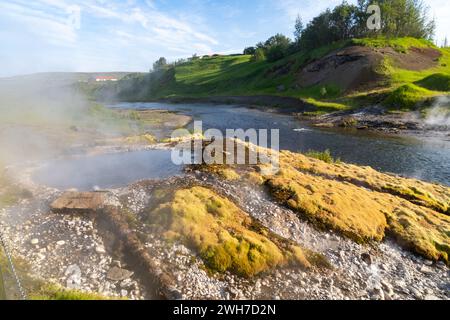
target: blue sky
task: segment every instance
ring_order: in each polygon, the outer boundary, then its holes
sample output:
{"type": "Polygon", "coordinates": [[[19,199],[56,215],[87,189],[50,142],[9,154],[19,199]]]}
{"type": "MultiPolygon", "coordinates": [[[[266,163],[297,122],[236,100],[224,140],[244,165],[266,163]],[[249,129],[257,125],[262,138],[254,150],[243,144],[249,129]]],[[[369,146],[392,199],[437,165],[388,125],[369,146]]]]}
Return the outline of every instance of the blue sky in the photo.
{"type": "MultiPolygon", "coordinates": [[[[252,45],[278,32],[291,36],[295,18],[299,13],[306,22],[325,9],[339,4],[342,0],[134,0],[0,0],[0,37],[2,44],[0,48],[0,77],[38,72],[57,71],[147,71],[155,60],[161,56],[174,60],[181,57],[188,57],[193,54],[232,53],[241,52],[244,47],[252,45]]],[[[450,29],[450,2],[446,0],[425,0],[438,23],[437,40],[442,41],[450,29]]]]}

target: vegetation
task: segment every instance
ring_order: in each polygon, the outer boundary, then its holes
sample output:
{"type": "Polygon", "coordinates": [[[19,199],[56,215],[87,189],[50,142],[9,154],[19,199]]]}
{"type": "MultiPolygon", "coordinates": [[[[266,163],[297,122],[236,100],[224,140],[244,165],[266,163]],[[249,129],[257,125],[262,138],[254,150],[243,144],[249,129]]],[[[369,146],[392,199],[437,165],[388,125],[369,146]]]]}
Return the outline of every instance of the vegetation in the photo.
{"type": "Polygon", "coordinates": [[[439,49],[430,42],[434,31],[434,21],[428,18],[425,5],[420,0],[383,0],[378,2],[383,13],[383,19],[379,30],[367,30],[367,21],[372,14],[365,13],[371,2],[366,0],[359,0],[355,6],[344,2],[332,10],[325,11],[305,26],[300,16],[296,21],[293,41],[281,34],[277,34],[266,40],[244,50],[244,54],[227,56],[217,55],[199,57],[195,55],[189,59],[168,63],[164,57],[155,62],[154,72],[144,75],[130,76],[123,80],[113,84],[107,84],[97,89],[96,94],[101,97],[115,95],[120,99],[130,101],[145,101],[166,98],[201,98],[215,96],[244,96],[267,95],[286,96],[302,100],[317,110],[306,113],[313,116],[360,106],[364,103],[380,103],[380,96],[387,95],[384,104],[392,109],[410,110],[423,103],[423,99],[449,91],[446,79],[450,73],[450,48],[439,49]],[[323,57],[334,51],[349,46],[363,46],[376,49],[393,48],[399,56],[396,60],[386,55],[384,61],[372,67],[381,78],[373,81],[379,92],[364,92],[365,88],[342,88],[339,81],[305,87],[299,80],[299,74],[306,65],[323,57]],[[442,56],[423,68],[410,68],[400,65],[397,60],[402,60],[402,54],[416,53],[418,49],[433,50],[442,56]],[[356,94],[354,90],[362,90],[356,94]]]}
{"type": "Polygon", "coordinates": [[[434,33],[435,25],[434,21],[429,19],[426,8],[422,2],[417,0],[382,0],[377,2],[383,14],[379,30],[368,30],[367,23],[371,14],[367,13],[369,5],[372,5],[372,1],[364,0],[359,0],[357,5],[351,5],[345,2],[336,7],[332,10],[328,9],[315,18],[301,31],[301,35],[296,31],[300,48],[308,49],[312,49],[338,41],[358,38],[383,36],[388,38],[409,37],[420,39],[431,39],[434,33]]]}
{"type": "Polygon", "coordinates": [[[108,300],[110,299],[99,294],[83,292],[84,291],[66,289],[62,287],[55,285],[43,285],[40,289],[33,293],[30,297],[31,300],[64,300],[68,301],[75,300],[85,300],[83,301],[92,300],[108,300]]]}
{"type": "Polygon", "coordinates": [[[301,173],[291,167],[284,166],[278,175],[268,179],[267,184],[269,189],[275,198],[301,214],[320,228],[335,230],[358,242],[364,242],[372,240],[381,241],[384,236],[384,231],[387,225],[383,204],[376,202],[370,192],[364,192],[359,187],[351,185],[345,186],[339,182],[301,173]]]}
{"type": "MultiPolygon", "coordinates": [[[[283,151],[279,153],[279,169],[276,174],[269,165],[246,166],[239,169],[239,175],[251,183],[266,186],[273,198],[298,213],[299,217],[307,219],[317,227],[326,230],[332,229],[353,240],[362,243],[374,241],[382,241],[387,235],[392,236],[404,247],[434,261],[441,260],[450,263],[450,188],[439,185],[381,173],[369,167],[364,167],[332,161],[328,154],[312,154],[306,155],[283,151]]],[[[199,168],[210,172],[208,168],[199,168]]]]}
{"type": "Polygon", "coordinates": [[[401,110],[409,110],[418,108],[419,103],[423,101],[425,97],[430,97],[434,94],[428,90],[419,87],[413,84],[406,84],[396,89],[388,95],[383,104],[392,109],[401,110]]]}
{"type": "Polygon", "coordinates": [[[379,241],[389,234],[394,235],[400,244],[431,260],[442,260],[449,263],[450,247],[450,188],[410,179],[396,177],[380,173],[372,169],[346,164],[329,164],[298,154],[283,151],[280,155],[281,171],[275,176],[266,176],[266,183],[273,196],[281,202],[295,210],[321,228],[331,228],[359,242],[374,240],[379,241]]]}
{"type": "Polygon", "coordinates": [[[244,277],[250,277],[277,267],[282,267],[291,264],[299,265],[306,268],[311,267],[312,263],[309,259],[315,255],[274,234],[249,216],[227,199],[204,187],[193,187],[188,189],[170,190],[159,190],[155,195],[157,204],[150,211],[148,215],[148,222],[163,233],[165,238],[172,241],[182,241],[190,247],[198,252],[209,270],[217,272],[229,271],[244,277]]]}
{"type": "Polygon", "coordinates": [[[370,168],[363,167],[342,163],[330,166],[322,163],[303,155],[283,151],[281,155],[283,163],[288,163],[296,169],[306,173],[327,177],[334,180],[339,180],[361,186],[374,191],[389,193],[409,201],[445,214],[450,214],[450,192],[449,188],[412,179],[396,177],[384,174],[370,168]]]}
{"type": "Polygon", "coordinates": [[[328,149],[323,152],[314,151],[312,150],[308,152],[305,154],[306,156],[320,160],[330,164],[335,163],[339,163],[341,162],[339,158],[335,160],[331,154],[330,150],[328,150],[328,149]]]}
{"type": "MultiPolygon", "coordinates": [[[[14,259],[14,264],[23,286],[26,292],[28,299],[33,300],[106,300],[110,298],[94,293],[90,293],[77,290],[67,289],[55,284],[50,284],[46,283],[41,280],[33,278],[29,275],[30,266],[24,261],[20,259],[14,259]]],[[[13,276],[3,251],[0,250],[0,286],[3,281],[5,290],[5,294],[2,298],[1,285],[0,288],[0,300],[5,299],[15,300],[20,298],[18,290],[14,281],[13,276]]]]}
{"type": "Polygon", "coordinates": [[[416,82],[417,85],[421,87],[425,88],[429,90],[440,91],[450,91],[450,74],[438,73],[436,73],[429,76],[428,76],[421,80],[416,82]]]}

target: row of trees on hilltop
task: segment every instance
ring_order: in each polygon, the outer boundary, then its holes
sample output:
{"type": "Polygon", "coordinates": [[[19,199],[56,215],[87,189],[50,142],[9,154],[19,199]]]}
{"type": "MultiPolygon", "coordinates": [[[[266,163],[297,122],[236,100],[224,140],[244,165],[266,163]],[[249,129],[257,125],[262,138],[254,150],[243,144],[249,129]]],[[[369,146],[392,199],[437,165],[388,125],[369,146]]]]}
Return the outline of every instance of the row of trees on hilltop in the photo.
{"type": "Polygon", "coordinates": [[[255,61],[266,59],[271,62],[276,61],[290,54],[303,50],[309,50],[330,44],[337,41],[346,40],[354,38],[375,37],[381,36],[390,37],[408,37],[432,39],[435,31],[435,21],[428,16],[427,9],[422,0],[378,0],[377,3],[381,10],[381,28],[377,30],[369,29],[367,23],[374,12],[368,12],[369,6],[375,3],[371,0],[359,0],[355,6],[345,1],[333,9],[327,9],[312,20],[305,26],[299,15],[295,24],[294,41],[283,35],[278,34],[270,38],[265,42],[258,43],[255,47],[246,48],[243,54],[252,54],[255,61]]]}

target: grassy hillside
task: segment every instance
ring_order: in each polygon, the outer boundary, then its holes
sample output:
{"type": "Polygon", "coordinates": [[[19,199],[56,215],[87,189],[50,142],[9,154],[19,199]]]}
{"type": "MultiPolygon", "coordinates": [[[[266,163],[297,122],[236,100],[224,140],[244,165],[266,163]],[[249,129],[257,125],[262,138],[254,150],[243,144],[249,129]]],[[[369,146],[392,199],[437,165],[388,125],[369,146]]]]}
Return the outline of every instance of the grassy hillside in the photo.
{"type": "Polygon", "coordinates": [[[410,38],[388,39],[380,38],[378,39],[357,39],[335,43],[312,51],[296,53],[276,62],[253,62],[250,55],[217,56],[194,60],[174,67],[164,72],[142,75],[137,75],[114,84],[108,84],[98,90],[102,94],[114,94],[122,100],[151,100],[176,97],[197,98],[216,96],[238,96],[269,95],[284,96],[302,99],[306,102],[317,106],[319,111],[328,112],[353,107],[362,103],[367,95],[384,94],[387,106],[394,104],[397,109],[412,108],[422,99],[448,92],[450,72],[450,49],[439,49],[428,41],[410,38]],[[385,80],[369,92],[364,89],[344,90],[338,81],[320,85],[304,86],[298,76],[309,63],[317,61],[338,49],[352,46],[370,47],[375,52],[383,54],[382,63],[371,67],[385,80]],[[411,58],[419,50],[430,50],[438,55],[429,67],[416,69],[413,64],[410,68],[398,64],[393,57],[397,55],[396,59],[401,61],[403,56],[411,58]],[[386,48],[391,49],[388,53],[386,48]]]}

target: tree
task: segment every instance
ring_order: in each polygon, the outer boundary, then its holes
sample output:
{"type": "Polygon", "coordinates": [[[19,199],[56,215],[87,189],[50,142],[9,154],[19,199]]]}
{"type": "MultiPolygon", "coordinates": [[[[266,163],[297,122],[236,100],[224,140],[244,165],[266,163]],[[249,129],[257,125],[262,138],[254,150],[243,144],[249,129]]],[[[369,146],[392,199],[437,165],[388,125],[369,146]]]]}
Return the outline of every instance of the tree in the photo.
{"type": "Polygon", "coordinates": [[[304,29],[304,25],[300,15],[298,15],[296,19],[295,26],[294,35],[296,44],[297,43],[299,43],[304,29]]]}
{"type": "Polygon", "coordinates": [[[154,61],[153,67],[153,71],[160,71],[166,69],[168,65],[167,62],[166,58],[162,57],[155,62],[154,61]]]}
{"type": "MultiPolygon", "coordinates": [[[[434,35],[436,25],[434,19],[430,19],[428,15],[428,8],[422,0],[379,0],[378,3],[382,13],[382,28],[381,32],[384,36],[391,37],[408,37],[421,38],[431,40],[434,35]]],[[[361,8],[367,9],[371,2],[370,0],[361,0],[361,8]]]]}
{"type": "Polygon", "coordinates": [[[443,48],[447,48],[448,46],[448,41],[447,37],[445,37],[443,45],[443,48]]]}
{"type": "Polygon", "coordinates": [[[281,34],[277,34],[269,38],[264,44],[264,50],[268,61],[273,62],[281,59],[286,56],[289,51],[291,44],[291,40],[287,37],[281,34]]]}
{"type": "Polygon", "coordinates": [[[246,55],[254,55],[256,51],[256,48],[254,47],[247,47],[246,49],[245,47],[243,54],[246,55]]]}
{"type": "Polygon", "coordinates": [[[251,59],[251,61],[256,62],[264,61],[266,58],[264,49],[260,48],[256,49],[254,54],[251,59]]]}

